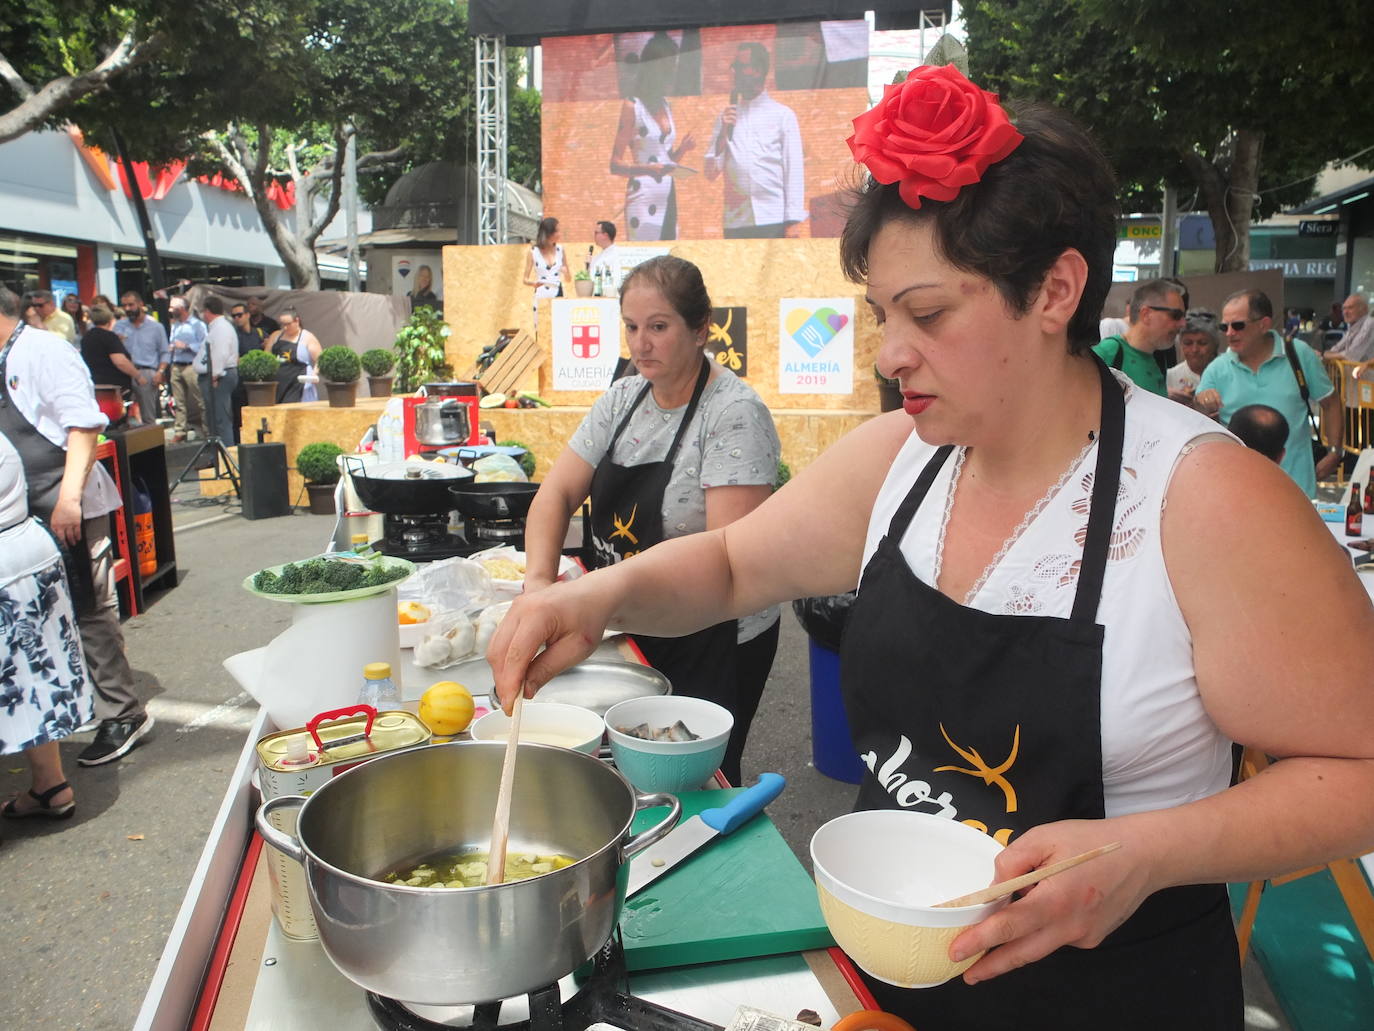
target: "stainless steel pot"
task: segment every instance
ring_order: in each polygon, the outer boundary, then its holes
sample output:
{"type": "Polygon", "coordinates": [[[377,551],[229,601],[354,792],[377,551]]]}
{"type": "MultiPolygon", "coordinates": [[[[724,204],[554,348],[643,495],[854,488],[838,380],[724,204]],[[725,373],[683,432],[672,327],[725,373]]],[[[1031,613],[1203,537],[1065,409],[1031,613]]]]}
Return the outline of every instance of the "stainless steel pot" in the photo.
{"type": "Polygon", "coordinates": [[[512,851],[567,854],[579,860],[565,869],[525,881],[466,889],[434,889],[389,884],[378,878],[444,851],[487,851],[505,744],[460,742],[409,750],[371,760],[334,779],[309,796],[283,796],[264,803],[257,813],[256,827],[268,843],[304,865],[310,901],[324,951],[343,974],[361,987],[390,998],[434,1006],[484,1002],[520,995],[565,976],[596,953],[614,931],[624,901],[629,858],[670,831],[682,813],[677,798],[664,794],[637,795],[620,774],[591,756],[547,745],[520,745],[512,803],[509,847],[512,851]],[[669,815],[648,830],[631,837],[630,826],[637,809],[669,805],[669,815]],[[273,810],[299,808],[295,837],[274,828],[268,818],[273,810]]]}
{"type": "Polygon", "coordinates": [[[435,445],[466,443],[470,435],[470,425],[468,405],[450,398],[429,400],[415,407],[415,429],[417,441],[422,444],[435,445]]]}

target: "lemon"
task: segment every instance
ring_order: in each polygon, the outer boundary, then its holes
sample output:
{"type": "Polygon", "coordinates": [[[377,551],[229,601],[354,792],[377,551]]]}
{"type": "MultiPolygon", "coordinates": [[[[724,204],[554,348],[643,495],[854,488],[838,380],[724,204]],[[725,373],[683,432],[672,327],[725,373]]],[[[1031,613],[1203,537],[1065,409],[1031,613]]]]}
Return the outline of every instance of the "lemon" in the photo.
{"type": "Polygon", "coordinates": [[[468,727],[474,715],[474,701],[468,689],[457,682],[444,681],[435,684],[425,691],[420,700],[418,711],[419,718],[435,735],[447,737],[460,733],[468,727]]]}
{"type": "Polygon", "coordinates": [[[412,601],[408,601],[398,604],[398,624],[403,625],[412,625],[427,622],[432,614],[430,609],[421,603],[412,601]]]}

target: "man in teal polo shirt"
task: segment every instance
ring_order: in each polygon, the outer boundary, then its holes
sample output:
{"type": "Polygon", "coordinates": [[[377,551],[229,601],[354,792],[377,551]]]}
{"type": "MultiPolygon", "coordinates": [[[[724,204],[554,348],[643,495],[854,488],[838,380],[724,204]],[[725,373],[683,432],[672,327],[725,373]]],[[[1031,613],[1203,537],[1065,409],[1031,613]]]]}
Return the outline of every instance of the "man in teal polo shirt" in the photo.
{"type": "Polygon", "coordinates": [[[1186,304],[1176,283],[1157,278],[1141,284],[1134,291],[1127,308],[1128,326],[1124,335],[1115,334],[1105,338],[1092,349],[1110,367],[1120,370],[1139,387],[1162,396],[1167,396],[1165,375],[1155,357],[1155,351],[1169,349],[1184,320],[1186,304]]]}
{"type": "Polygon", "coordinates": [[[1230,349],[1205,368],[1196,395],[1197,406],[1207,414],[1218,415],[1225,425],[1237,410],[1251,404],[1265,404],[1279,411],[1288,422],[1289,433],[1281,466],[1309,497],[1316,497],[1316,479],[1329,477],[1335,471],[1341,456],[1343,420],[1334,388],[1314,350],[1297,338],[1287,345],[1280,334],[1272,330],[1273,308],[1268,296],[1257,290],[1244,290],[1229,297],[1222,311],[1222,326],[1230,349]],[[1306,379],[1310,399],[1319,401],[1329,434],[1334,434],[1334,447],[1314,466],[1308,415],[1288,352],[1291,346],[1306,379]]]}

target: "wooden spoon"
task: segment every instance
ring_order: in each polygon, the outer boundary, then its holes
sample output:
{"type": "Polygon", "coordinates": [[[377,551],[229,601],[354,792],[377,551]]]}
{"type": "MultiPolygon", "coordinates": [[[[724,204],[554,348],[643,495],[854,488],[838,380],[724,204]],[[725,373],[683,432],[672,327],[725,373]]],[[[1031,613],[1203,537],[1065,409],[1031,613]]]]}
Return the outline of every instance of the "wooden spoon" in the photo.
{"type": "Polygon", "coordinates": [[[991,885],[986,888],[937,904],[934,908],[951,908],[980,905],[993,901],[1035,884],[1044,879],[1120,848],[1121,842],[1114,842],[1069,858],[1049,866],[1043,867],[1009,880],[991,885]]]}
{"type": "Polygon", "coordinates": [[[509,821],[516,759],[524,698],[523,685],[513,704],[509,735],[501,772],[488,861],[487,885],[503,883],[504,878],[509,830],[509,821]]]}

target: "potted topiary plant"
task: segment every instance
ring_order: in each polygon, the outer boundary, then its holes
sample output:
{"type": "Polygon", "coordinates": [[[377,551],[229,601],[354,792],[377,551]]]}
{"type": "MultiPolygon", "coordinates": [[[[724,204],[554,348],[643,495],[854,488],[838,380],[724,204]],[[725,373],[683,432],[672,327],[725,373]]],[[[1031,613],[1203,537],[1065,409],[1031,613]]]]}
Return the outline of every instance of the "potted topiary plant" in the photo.
{"type": "Polygon", "coordinates": [[[338,458],[343,452],[342,448],[330,442],[314,442],[303,447],[297,455],[297,469],[305,480],[311,514],[334,514],[336,510],[334,499],[335,485],[340,477],[338,458]]]}
{"type": "Polygon", "coordinates": [[[325,388],[331,407],[354,407],[356,400],[357,384],[363,370],[359,357],[350,347],[338,345],[324,349],[318,360],[317,367],[321,382],[325,388]]]}
{"type": "Polygon", "coordinates": [[[574,275],[574,287],[576,296],[583,297],[590,297],[593,293],[593,283],[590,274],[586,269],[576,271],[574,275]]]}
{"type": "Polygon", "coordinates": [[[394,377],[391,373],[395,363],[394,356],[389,350],[374,348],[362,353],[361,364],[368,377],[369,389],[369,397],[385,397],[391,394],[394,377]]]}
{"type": "Polygon", "coordinates": [[[275,404],[278,386],[276,379],[280,363],[276,356],[266,350],[256,349],[239,358],[238,373],[247,393],[249,406],[265,406],[275,404]]]}

